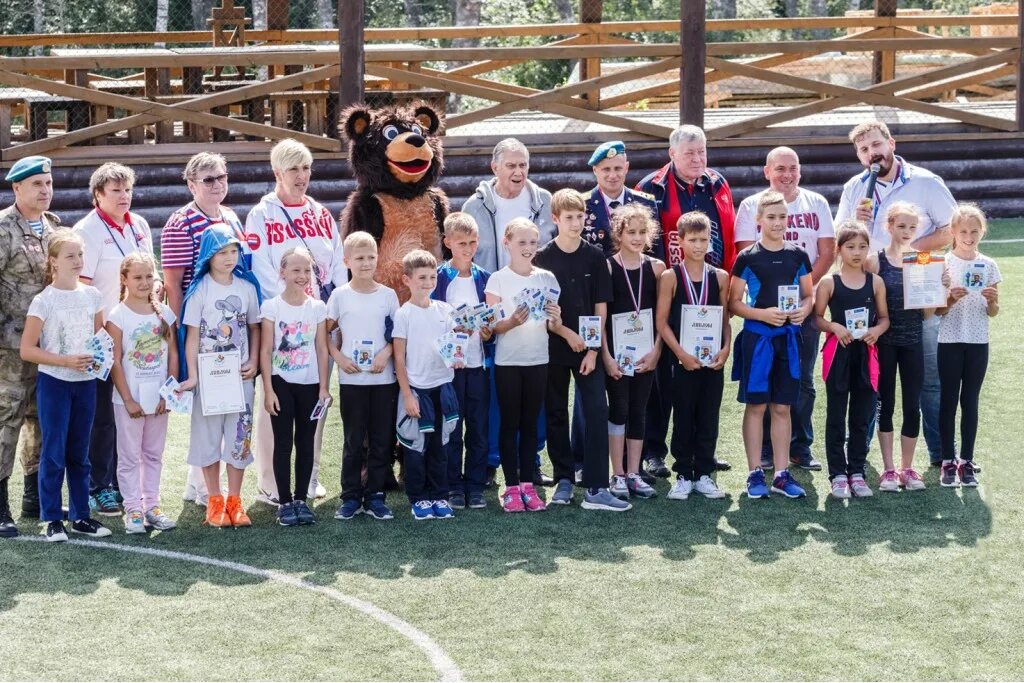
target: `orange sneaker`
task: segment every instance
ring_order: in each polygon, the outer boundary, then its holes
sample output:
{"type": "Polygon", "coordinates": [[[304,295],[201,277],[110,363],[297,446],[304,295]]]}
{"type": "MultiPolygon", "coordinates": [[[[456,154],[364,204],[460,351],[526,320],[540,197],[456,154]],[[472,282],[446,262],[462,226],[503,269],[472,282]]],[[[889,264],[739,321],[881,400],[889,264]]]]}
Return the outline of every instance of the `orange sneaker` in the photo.
{"type": "Polygon", "coordinates": [[[210,495],[208,499],[205,524],[215,528],[231,527],[231,520],[226,511],[225,504],[225,498],[220,495],[210,495]]]}
{"type": "Polygon", "coordinates": [[[235,527],[248,527],[252,525],[251,520],[246,513],[242,505],[240,496],[228,496],[226,504],[226,513],[230,520],[230,524],[235,527]]]}

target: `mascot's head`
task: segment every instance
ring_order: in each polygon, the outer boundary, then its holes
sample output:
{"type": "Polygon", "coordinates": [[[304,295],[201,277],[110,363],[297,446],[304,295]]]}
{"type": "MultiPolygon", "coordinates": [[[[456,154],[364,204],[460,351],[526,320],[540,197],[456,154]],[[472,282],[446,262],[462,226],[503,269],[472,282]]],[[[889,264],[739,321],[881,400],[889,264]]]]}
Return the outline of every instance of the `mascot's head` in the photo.
{"type": "Polygon", "coordinates": [[[375,191],[382,190],[401,197],[410,197],[422,194],[435,183],[443,168],[442,147],[437,135],[441,125],[438,115],[428,106],[420,105],[413,108],[391,107],[373,110],[356,105],[342,113],[345,133],[349,141],[349,161],[358,183],[375,191]]]}

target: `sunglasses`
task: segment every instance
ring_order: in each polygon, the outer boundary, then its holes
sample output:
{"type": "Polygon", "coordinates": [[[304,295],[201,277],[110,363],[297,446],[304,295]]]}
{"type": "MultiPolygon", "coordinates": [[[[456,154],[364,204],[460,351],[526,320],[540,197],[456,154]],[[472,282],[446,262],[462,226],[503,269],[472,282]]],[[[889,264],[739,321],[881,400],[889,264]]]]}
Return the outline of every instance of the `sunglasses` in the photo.
{"type": "Polygon", "coordinates": [[[228,176],[227,173],[215,176],[210,176],[199,179],[199,183],[200,182],[207,186],[212,186],[217,183],[223,184],[227,182],[228,176]]]}

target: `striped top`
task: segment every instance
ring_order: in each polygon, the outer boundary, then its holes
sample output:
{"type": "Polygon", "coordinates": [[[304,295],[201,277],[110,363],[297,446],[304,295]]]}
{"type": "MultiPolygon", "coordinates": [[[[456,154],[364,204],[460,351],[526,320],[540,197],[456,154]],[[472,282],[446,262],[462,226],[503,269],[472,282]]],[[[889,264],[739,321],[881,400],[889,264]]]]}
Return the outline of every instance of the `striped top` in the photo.
{"type": "MultiPolygon", "coordinates": [[[[185,269],[182,278],[182,291],[187,288],[193,277],[193,267],[198,256],[202,232],[214,221],[197,209],[194,203],[190,203],[170,215],[161,235],[161,263],[163,267],[177,267],[185,269]]],[[[221,206],[221,221],[235,229],[244,241],[244,230],[236,214],[229,208],[221,206]]]]}

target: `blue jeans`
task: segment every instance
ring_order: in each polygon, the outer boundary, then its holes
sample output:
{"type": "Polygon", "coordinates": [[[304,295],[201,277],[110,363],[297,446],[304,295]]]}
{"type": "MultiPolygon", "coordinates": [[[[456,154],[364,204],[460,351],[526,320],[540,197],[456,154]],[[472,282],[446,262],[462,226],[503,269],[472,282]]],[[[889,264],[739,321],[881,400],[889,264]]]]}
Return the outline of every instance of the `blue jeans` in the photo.
{"type": "Polygon", "coordinates": [[[467,495],[482,494],[486,480],[486,469],[488,462],[488,416],[490,401],[490,374],[485,367],[455,369],[453,387],[458,399],[460,417],[447,446],[448,488],[452,493],[461,492],[467,495]],[[463,450],[465,446],[465,465],[463,468],[463,450]],[[465,425],[465,438],[462,430],[465,425]]]}
{"type": "Polygon", "coordinates": [[[42,440],[38,482],[42,522],[63,520],[62,501],[62,490],[66,471],[71,520],[78,520],[90,518],[89,497],[90,469],[89,446],[96,404],[96,380],[73,382],[61,380],[40,371],[37,377],[37,401],[42,440]]]}
{"type": "MultiPolygon", "coordinates": [[[[499,445],[500,413],[495,385],[495,375],[494,364],[488,370],[490,392],[488,418],[487,447],[487,466],[497,470],[501,465],[499,445]]],[[[541,453],[546,449],[546,437],[547,433],[545,412],[542,404],[537,424],[537,453],[536,464],[539,469],[541,463],[541,453]]]]}
{"type": "MultiPolygon", "coordinates": [[[[819,347],[820,333],[814,324],[809,321],[801,325],[800,359],[801,371],[799,396],[790,411],[792,432],[789,457],[805,460],[811,457],[811,447],[814,441],[813,414],[816,392],[814,382],[814,373],[819,347]]],[[[762,453],[768,457],[773,453],[770,429],[770,411],[766,409],[763,425],[762,453]]]]}

